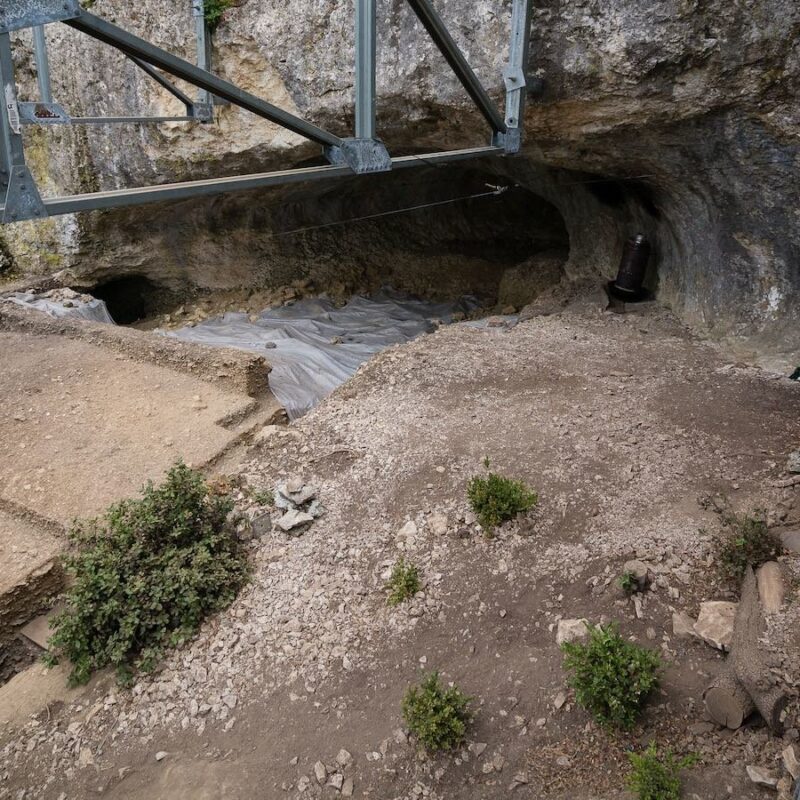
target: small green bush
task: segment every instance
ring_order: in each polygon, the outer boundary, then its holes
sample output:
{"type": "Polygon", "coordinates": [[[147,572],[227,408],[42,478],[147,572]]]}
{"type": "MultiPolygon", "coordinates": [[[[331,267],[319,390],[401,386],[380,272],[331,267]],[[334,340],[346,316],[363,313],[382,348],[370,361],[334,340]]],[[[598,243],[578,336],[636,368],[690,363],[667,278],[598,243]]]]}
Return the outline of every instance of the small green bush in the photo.
{"type": "Polygon", "coordinates": [[[679,800],[681,795],[680,772],[698,761],[694,754],[678,760],[669,749],[660,756],[654,741],[641,754],[629,753],[632,768],[627,780],[628,787],[636,796],[638,800],[679,800]]]}
{"type": "MultiPolygon", "coordinates": [[[[468,485],[467,492],[471,507],[485,531],[490,534],[495,527],[519,514],[535,507],[538,502],[538,495],[532,491],[523,483],[489,472],[486,477],[476,476],[471,479],[468,485]]],[[[488,470],[489,462],[487,458],[484,463],[488,470]]]]}
{"type": "Polygon", "coordinates": [[[448,750],[458,746],[464,741],[465,733],[472,716],[468,708],[470,700],[456,686],[444,688],[440,682],[438,672],[432,672],[418,685],[409,688],[402,702],[402,711],[404,719],[409,729],[424,747],[430,751],[448,750]]]}
{"type": "Polygon", "coordinates": [[[141,498],[124,500],[111,506],[103,519],[75,523],[70,535],[77,551],[66,558],[66,566],[75,578],[66,595],[66,609],[53,620],[55,632],[48,643],[55,659],[62,655],[72,662],[71,684],[85,683],[95,670],[114,665],[121,683],[130,683],[136,670],[147,671],[154,669],[165,647],[181,643],[191,636],[208,614],[229,604],[248,576],[246,557],[234,535],[224,526],[232,505],[230,499],[211,493],[201,474],[178,462],[167,474],[164,482],[156,488],[149,482],[141,498]]]}
{"type": "Polygon", "coordinates": [[[397,606],[417,593],[421,588],[418,569],[414,564],[406,564],[403,558],[400,558],[394,567],[386,588],[390,590],[387,602],[390,606],[397,606]]]}
{"type": "Polygon", "coordinates": [[[658,686],[661,661],[657,653],[629,642],[620,635],[617,625],[613,624],[605,626],[589,626],[589,641],[585,644],[577,642],[561,645],[565,655],[564,667],[571,672],[570,685],[575,689],[577,702],[591,714],[599,724],[627,729],[633,726],[640,711],[650,693],[658,686]]]}
{"type": "Polygon", "coordinates": [[[639,584],[635,574],[629,571],[622,573],[618,580],[619,585],[626,595],[631,595],[635,593],[639,590],[639,584]]]}
{"type": "Polygon", "coordinates": [[[233,5],[233,0],[205,0],[204,5],[204,14],[206,23],[212,34],[217,28],[221,22],[225,12],[233,5]]]}
{"type": "Polygon", "coordinates": [[[727,581],[738,584],[742,579],[747,566],[756,567],[779,556],[781,545],[778,537],[767,528],[765,511],[756,510],[751,514],[742,514],[728,513],[723,516],[723,523],[727,533],[718,541],[717,556],[721,576],[727,581]]]}
{"type": "Polygon", "coordinates": [[[272,506],[274,503],[274,493],[270,490],[256,490],[252,492],[252,499],[260,505],[267,506],[272,506]]]}

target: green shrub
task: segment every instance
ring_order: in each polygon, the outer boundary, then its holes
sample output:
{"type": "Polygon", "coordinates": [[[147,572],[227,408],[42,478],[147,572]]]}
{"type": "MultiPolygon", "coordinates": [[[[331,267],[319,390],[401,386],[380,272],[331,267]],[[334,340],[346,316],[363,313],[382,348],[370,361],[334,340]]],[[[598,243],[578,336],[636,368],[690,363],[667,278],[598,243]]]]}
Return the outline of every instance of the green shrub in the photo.
{"type": "Polygon", "coordinates": [[[726,532],[718,542],[717,549],[717,557],[721,575],[727,581],[738,584],[742,580],[746,567],[750,564],[754,569],[762,564],[777,557],[781,549],[780,539],[768,529],[764,510],[756,510],[751,514],[725,513],[722,519],[726,532]]]}
{"type": "Polygon", "coordinates": [[[75,523],[71,535],[77,551],[66,558],[66,566],[75,578],[66,595],[66,609],[54,619],[55,632],[48,643],[55,658],[62,655],[72,662],[71,684],[85,683],[94,671],[109,665],[115,666],[120,682],[129,683],[136,670],[149,671],[155,667],[165,647],[181,643],[193,635],[206,615],[229,604],[247,577],[245,552],[224,524],[233,504],[228,498],[212,494],[201,475],[179,462],[167,473],[165,481],[156,488],[149,482],[141,498],[124,500],[111,506],[103,518],[75,523]]]}
{"type": "Polygon", "coordinates": [[[698,761],[694,754],[678,760],[668,749],[660,757],[654,741],[648,747],[641,754],[629,753],[632,768],[627,780],[627,785],[639,800],[679,800],[681,795],[680,772],[698,761]]]}
{"type": "Polygon", "coordinates": [[[589,626],[589,643],[563,643],[562,648],[565,654],[564,667],[571,672],[570,685],[575,689],[577,702],[594,716],[596,721],[602,725],[626,728],[632,727],[646,699],[658,685],[661,660],[657,653],[629,642],[619,634],[618,626],[613,624],[605,626],[589,626]]]}
{"type": "Polygon", "coordinates": [[[206,23],[212,34],[217,28],[221,22],[225,12],[233,5],[233,0],[205,0],[204,5],[204,14],[206,23]]]}
{"type": "Polygon", "coordinates": [[[274,493],[270,490],[256,490],[252,492],[252,499],[261,506],[272,506],[274,503],[274,493]]]}
{"type": "Polygon", "coordinates": [[[639,590],[639,584],[635,574],[632,572],[628,571],[622,573],[618,580],[619,587],[628,595],[631,595],[635,593],[639,590]]]}
{"type": "Polygon", "coordinates": [[[400,558],[394,567],[386,588],[390,590],[387,601],[390,606],[397,606],[417,593],[421,589],[418,568],[412,564],[406,564],[403,558],[400,558]]]}
{"type": "MultiPolygon", "coordinates": [[[[490,534],[495,527],[519,514],[535,507],[538,502],[538,496],[523,483],[489,472],[486,477],[476,476],[471,479],[468,485],[467,492],[471,507],[485,531],[490,534]]],[[[487,458],[484,463],[488,470],[489,462],[487,458]]]]}
{"type": "Polygon", "coordinates": [[[455,686],[444,688],[440,682],[438,672],[433,672],[424,679],[419,686],[414,686],[409,688],[402,702],[402,713],[407,726],[425,748],[431,751],[448,750],[458,746],[464,741],[466,728],[471,719],[471,714],[468,709],[470,699],[455,686]]]}

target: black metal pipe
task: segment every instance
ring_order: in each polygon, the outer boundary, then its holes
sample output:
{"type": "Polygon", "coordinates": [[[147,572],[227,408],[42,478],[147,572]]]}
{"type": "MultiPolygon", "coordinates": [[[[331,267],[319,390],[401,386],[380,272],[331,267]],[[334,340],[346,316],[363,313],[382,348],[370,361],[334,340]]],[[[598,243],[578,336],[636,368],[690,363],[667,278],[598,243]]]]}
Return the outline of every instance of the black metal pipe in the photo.
{"type": "Polygon", "coordinates": [[[191,113],[191,108],[192,110],[195,102],[190,98],[177,87],[159,73],[148,64],[135,56],[128,55],[127,57],[138,67],[187,107],[187,113],[191,113]]]}
{"type": "Polygon", "coordinates": [[[67,25],[115,48],[127,55],[138,58],[173,75],[270,121],[324,146],[340,146],[342,142],[340,138],[255,96],[224,80],[84,10],[79,16],[63,21],[67,25]]]}
{"type": "Polygon", "coordinates": [[[408,0],[409,4],[475,104],[495,132],[506,133],[507,129],[504,119],[492,102],[484,88],[450,34],[441,18],[428,0],[408,0]]]}

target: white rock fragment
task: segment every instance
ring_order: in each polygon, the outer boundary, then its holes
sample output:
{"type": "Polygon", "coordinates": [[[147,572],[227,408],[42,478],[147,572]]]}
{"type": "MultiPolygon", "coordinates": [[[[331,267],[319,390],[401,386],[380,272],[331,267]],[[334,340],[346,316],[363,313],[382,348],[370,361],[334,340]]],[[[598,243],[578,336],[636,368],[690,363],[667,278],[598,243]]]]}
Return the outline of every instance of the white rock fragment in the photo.
{"type": "Polygon", "coordinates": [[[684,612],[679,612],[675,611],[672,616],[672,621],[673,635],[677,637],[693,637],[696,635],[694,629],[695,621],[684,612]]]}
{"type": "Polygon", "coordinates": [[[344,767],[348,765],[352,762],[352,757],[351,753],[344,749],[340,749],[336,757],[336,761],[340,766],[344,767]]]}
{"type": "Polygon", "coordinates": [[[352,778],[348,777],[344,781],[341,788],[341,795],[345,797],[349,797],[353,796],[354,790],[354,782],[352,778]]]}
{"type": "Polygon", "coordinates": [[[763,767],[747,765],[746,770],[748,776],[753,783],[769,788],[773,788],[777,787],[778,781],[778,776],[770,770],[763,767]]]}
{"type": "Polygon", "coordinates": [[[276,522],[277,526],[285,532],[295,530],[311,523],[315,519],[312,515],[305,512],[294,510],[289,510],[276,522]]]}
{"type": "Polygon", "coordinates": [[[158,751],[155,755],[155,759],[158,763],[159,762],[165,759],[169,754],[168,752],[164,751],[158,751]]]}
{"type": "Polygon", "coordinates": [[[324,763],[318,760],[314,765],[314,772],[317,782],[321,785],[325,783],[327,776],[327,769],[324,763]]]}
{"type": "Polygon", "coordinates": [[[559,646],[565,643],[587,640],[589,633],[587,626],[589,620],[583,619],[565,619],[559,620],[556,635],[556,641],[559,646]]]}
{"type": "Polygon", "coordinates": [[[785,768],[794,779],[800,778],[800,763],[797,758],[793,745],[789,744],[782,752],[782,757],[785,768]]]}
{"type": "Polygon", "coordinates": [[[446,515],[441,513],[435,513],[427,518],[427,524],[430,530],[434,535],[441,536],[446,535],[448,528],[448,519],[446,515]]]}
{"type": "Polygon", "coordinates": [[[697,622],[693,626],[695,633],[710,645],[721,650],[729,650],[733,634],[734,620],[738,603],[723,601],[708,601],[701,604],[697,622]]]}

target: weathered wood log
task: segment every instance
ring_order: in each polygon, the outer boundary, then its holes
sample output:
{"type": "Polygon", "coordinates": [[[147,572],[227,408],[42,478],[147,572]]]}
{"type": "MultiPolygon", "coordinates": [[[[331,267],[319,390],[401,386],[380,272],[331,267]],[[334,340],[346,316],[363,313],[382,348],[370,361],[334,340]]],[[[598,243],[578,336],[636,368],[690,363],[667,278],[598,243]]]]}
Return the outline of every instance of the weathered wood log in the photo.
{"type": "Polygon", "coordinates": [[[764,614],[759,598],[757,581],[752,569],[748,566],[743,580],[741,595],[736,615],[730,654],[724,672],[713,681],[704,694],[705,705],[712,718],[720,724],[735,728],[740,726],[755,707],[773,732],[780,735],[783,731],[783,714],[789,699],[784,690],[777,684],[764,659],[762,647],[759,640],[766,626],[764,614]]]}
{"type": "Polygon", "coordinates": [[[781,568],[778,562],[772,561],[761,565],[756,572],[756,577],[759,596],[762,608],[767,615],[778,613],[783,605],[785,597],[785,591],[781,568]]]}
{"type": "Polygon", "coordinates": [[[726,669],[714,679],[705,691],[703,696],[707,710],[713,720],[718,724],[733,729],[738,729],[754,710],[755,706],[749,694],[734,674],[732,669],[726,669]]]}

